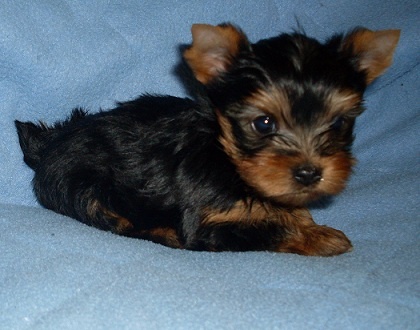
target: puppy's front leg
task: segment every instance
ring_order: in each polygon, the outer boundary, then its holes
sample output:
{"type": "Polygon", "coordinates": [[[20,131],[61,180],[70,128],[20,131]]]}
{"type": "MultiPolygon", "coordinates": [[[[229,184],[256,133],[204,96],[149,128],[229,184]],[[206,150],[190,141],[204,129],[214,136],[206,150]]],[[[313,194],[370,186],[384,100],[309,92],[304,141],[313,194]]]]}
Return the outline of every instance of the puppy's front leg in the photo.
{"type": "Polygon", "coordinates": [[[220,211],[209,209],[204,210],[203,218],[194,240],[189,248],[198,250],[221,251],[232,251],[265,250],[279,252],[287,252],[315,256],[330,256],[340,254],[351,250],[351,243],[342,232],[328,227],[315,224],[308,210],[304,208],[286,209],[266,203],[238,201],[230,210],[220,211]]]}
{"type": "Polygon", "coordinates": [[[341,254],[352,250],[352,245],[350,241],[343,232],[327,226],[317,225],[312,219],[311,215],[307,209],[301,208],[283,214],[283,224],[287,230],[287,234],[285,238],[277,247],[277,252],[288,252],[311,256],[331,256],[341,254]]]}

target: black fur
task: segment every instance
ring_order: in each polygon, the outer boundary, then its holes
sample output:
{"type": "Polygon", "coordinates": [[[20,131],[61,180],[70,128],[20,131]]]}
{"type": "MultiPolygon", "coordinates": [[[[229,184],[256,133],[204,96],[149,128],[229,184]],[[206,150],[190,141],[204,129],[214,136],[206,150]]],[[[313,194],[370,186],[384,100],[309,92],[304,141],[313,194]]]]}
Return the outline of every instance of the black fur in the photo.
{"type": "Polygon", "coordinates": [[[114,223],[105,223],[101,218],[91,218],[86,215],[87,202],[93,197],[112,211],[131,220],[136,227],[144,229],[152,228],[157,225],[173,227],[182,231],[185,238],[193,235],[199,220],[196,205],[212,205],[217,208],[226,209],[235,201],[246,196],[240,179],[218,143],[218,129],[214,117],[205,106],[201,108],[191,100],[165,96],[153,96],[147,95],[126,103],[122,103],[111,111],[88,115],[80,109],[75,109],[69,119],[62,123],[57,123],[49,127],[44,124],[37,125],[16,121],[20,144],[25,156],[25,161],[35,172],[33,183],[35,195],[44,207],[80,220],[84,223],[112,231],[114,223]]]}
{"type": "MultiPolygon", "coordinates": [[[[354,58],[348,53],[339,51],[341,36],[335,37],[324,44],[300,34],[292,34],[264,40],[252,45],[243,40],[238,55],[232,59],[228,70],[207,84],[199,102],[176,97],[144,95],[135,100],[118,104],[115,109],[89,114],[82,109],[75,109],[67,120],[52,125],[15,122],[25,162],[36,172],[33,181],[34,192],[41,205],[56,212],[75,218],[87,224],[124,235],[150,239],[170,246],[199,250],[273,250],[325,255],[345,252],[350,246],[346,237],[342,250],[314,252],[288,246],[286,240],[295,232],[286,218],[295,217],[294,208],[277,201],[250,184],[237,168],[239,161],[232,158],[221,141],[221,137],[229,134],[220,122],[219,115],[227,118],[231,126],[238,157],[257,157],[262,150],[273,152],[273,158],[297,155],[296,145],[277,133],[267,137],[256,135],[248,118],[262,113],[243,102],[255,92],[273,85],[287,94],[290,100],[291,115],[296,125],[305,126],[308,132],[324,114],[325,102],[324,98],[330,90],[346,88],[361,96],[366,86],[365,73],[356,69],[354,58]],[[205,221],[206,215],[234,213],[238,204],[249,207],[249,217],[266,212],[273,217],[257,223],[246,216],[240,221],[205,221]],[[132,226],[122,228],[126,218],[132,226]],[[256,212],[252,211],[254,203],[260,207],[256,212]],[[156,234],[156,230],[165,230],[166,234],[156,234]],[[277,247],[286,241],[286,247],[277,247]]],[[[335,119],[318,144],[316,152],[323,156],[340,152],[349,157],[354,119],[361,110],[360,105],[346,117],[335,119]]],[[[300,222],[312,225],[311,218],[295,222],[300,226],[300,222]]]]}

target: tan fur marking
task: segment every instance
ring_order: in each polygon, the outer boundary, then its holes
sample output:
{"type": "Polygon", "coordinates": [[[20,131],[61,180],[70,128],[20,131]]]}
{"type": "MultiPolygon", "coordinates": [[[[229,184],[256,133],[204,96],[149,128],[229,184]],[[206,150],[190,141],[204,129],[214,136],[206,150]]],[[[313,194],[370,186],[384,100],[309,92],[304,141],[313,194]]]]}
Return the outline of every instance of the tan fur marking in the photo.
{"type": "Polygon", "coordinates": [[[97,221],[97,219],[105,219],[101,221],[106,221],[108,225],[112,225],[111,231],[117,234],[123,235],[128,232],[132,230],[134,226],[130,221],[114,212],[107,209],[103,207],[101,203],[97,200],[93,200],[88,203],[87,210],[87,214],[89,218],[93,221],[97,221]]]}
{"type": "Polygon", "coordinates": [[[159,228],[154,228],[147,230],[142,230],[138,232],[138,235],[134,234],[132,236],[137,236],[141,238],[145,238],[152,241],[174,248],[183,248],[179,238],[178,234],[174,228],[164,227],[157,227],[159,228]]]}
{"type": "Polygon", "coordinates": [[[360,106],[361,96],[349,90],[347,91],[338,90],[334,90],[327,96],[327,106],[329,110],[329,117],[332,119],[337,116],[342,115],[346,115],[360,106]]]}
{"type": "Polygon", "coordinates": [[[347,155],[343,153],[338,153],[332,156],[322,157],[314,157],[309,160],[302,156],[284,156],[261,152],[253,157],[247,158],[237,162],[236,163],[238,171],[243,179],[251,186],[264,196],[271,198],[279,202],[297,206],[303,205],[324,195],[333,195],[343,190],[348,179],[351,173],[351,168],[354,163],[353,159],[349,159],[347,155]],[[313,164],[322,170],[322,179],[318,184],[308,187],[303,187],[296,183],[293,177],[292,169],[305,163],[309,163],[313,164]]]}
{"type": "MultiPolygon", "coordinates": [[[[226,153],[235,165],[240,176],[246,183],[255,189],[263,196],[274,199],[278,202],[285,203],[292,205],[303,205],[323,195],[333,195],[338,193],[344,189],[347,181],[352,171],[351,169],[355,161],[344,152],[340,152],[333,155],[323,157],[316,155],[313,151],[313,146],[307,141],[306,145],[301,146],[301,152],[295,156],[289,155],[279,155],[274,151],[266,150],[250,157],[243,156],[237,147],[232,131],[231,125],[227,119],[217,111],[217,116],[222,133],[219,139],[226,153]],[[308,187],[303,187],[297,184],[293,176],[293,169],[309,162],[322,170],[322,179],[318,184],[308,187]]],[[[353,102],[349,99],[341,102],[353,102]]],[[[302,133],[301,140],[305,140],[302,133]]]]}
{"type": "Polygon", "coordinates": [[[309,226],[296,226],[294,231],[290,233],[286,240],[279,245],[277,252],[282,252],[295,253],[310,256],[332,256],[352,251],[352,245],[350,241],[343,232],[326,226],[315,225],[309,226]]]}
{"type": "Polygon", "coordinates": [[[352,172],[352,166],[356,163],[355,159],[349,157],[344,153],[337,153],[333,155],[326,157],[320,157],[319,160],[320,167],[323,169],[323,180],[319,184],[317,188],[325,194],[329,195],[333,195],[337,194],[342,191],[345,187],[348,180],[352,172]]]}
{"type": "Polygon", "coordinates": [[[91,219],[96,217],[101,205],[98,200],[94,199],[96,200],[89,200],[89,203],[88,201],[86,212],[89,218],[91,218],[91,219]]]}
{"type": "Polygon", "coordinates": [[[226,71],[232,60],[238,53],[240,44],[247,41],[246,37],[242,32],[231,25],[219,26],[215,26],[204,24],[194,24],[191,29],[193,41],[191,47],[184,52],[184,57],[191,68],[197,80],[205,84],[217,76],[222,72],[226,71]]]}
{"type": "Polygon", "coordinates": [[[283,90],[272,87],[268,87],[267,89],[260,89],[249,98],[248,99],[248,103],[253,106],[259,109],[268,115],[272,115],[279,120],[286,118],[290,121],[290,102],[286,94],[283,90]],[[281,114],[281,118],[279,118],[281,114]]]}
{"type": "Polygon", "coordinates": [[[232,132],[232,128],[230,123],[228,119],[219,112],[221,111],[216,110],[216,116],[220,127],[222,132],[219,137],[219,141],[223,147],[227,155],[233,159],[237,159],[240,158],[240,150],[237,148],[235,139],[232,132]]]}
{"type": "Polygon", "coordinates": [[[261,153],[249,158],[243,160],[237,164],[238,170],[242,178],[251,186],[261,193],[265,197],[275,198],[276,200],[284,202],[289,202],[289,198],[293,198],[290,194],[296,192],[295,185],[291,173],[292,168],[303,162],[300,158],[293,157],[277,156],[270,153],[261,152],[261,153]],[[287,199],[287,201],[283,201],[282,197],[287,199]]]}
{"type": "Polygon", "coordinates": [[[276,220],[276,212],[273,212],[274,208],[269,205],[264,204],[259,202],[252,202],[238,201],[233,207],[228,210],[224,211],[215,210],[211,209],[205,209],[203,212],[203,225],[218,224],[229,222],[243,222],[251,225],[258,222],[270,220],[276,220]]]}
{"type": "Polygon", "coordinates": [[[115,223],[114,228],[111,230],[115,233],[122,235],[126,234],[134,228],[133,224],[127,219],[121,216],[116,213],[106,209],[102,208],[102,211],[105,216],[112,219],[115,223]]]}
{"type": "Polygon", "coordinates": [[[238,201],[229,211],[221,211],[208,209],[204,211],[204,217],[202,225],[207,226],[217,225],[225,223],[242,223],[250,226],[265,221],[276,222],[285,230],[286,234],[283,241],[279,244],[275,250],[277,252],[283,252],[294,253],[313,256],[331,256],[351,251],[352,247],[351,243],[347,237],[340,231],[326,226],[320,226],[314,223],[309,211],[305,208],[286,209],[273,206],[267,203],[256,202],[250,203],[242,201],[238,201]]]}
{"type": "Polygon", "coordinates": [[[297,208],[290,210],[281,210],[281,224],[285,229],[288,235],[284,239],[277,248],[276,252],[281,252],[294,253],[311,256],[332,256],[351,251],[352,247],[350,240],[340,231],[326,226],[322,226],[318,225],[314,222],[310,213],[306,208],[297,208]]]}
{"type": "MultiPolygon", "coordinates": [[[[255,107],[263,112],[276,118],[282,130],[295,128],[294,125],[294,121],[291,116],[290,101],[286,93],[282,90],[272,87],[268,87],[267,90],[259,90],[250,97],[248,99],[247,103],[255,107]]],[[[336,89],[331,91],[326,97],[326,106],[329,111],[328,116],[330,120],[339,115],[344,115],[356,109],[360,104],[361,100],[361,96],[353,91],[336,89]]]]}
{"type": "Polygon", "coordinates": [[[394,52],[400,37],[400,30],[387,30],[373,31],[365,29],[363,30],[359,30],[349,35],[344,42],[344,48],[348,48],[352,49],[355,55],[359,56],[359,68],[366,71],[367,75],[367,83],[370,83],[384,72],[392,63],[394,52]]]}

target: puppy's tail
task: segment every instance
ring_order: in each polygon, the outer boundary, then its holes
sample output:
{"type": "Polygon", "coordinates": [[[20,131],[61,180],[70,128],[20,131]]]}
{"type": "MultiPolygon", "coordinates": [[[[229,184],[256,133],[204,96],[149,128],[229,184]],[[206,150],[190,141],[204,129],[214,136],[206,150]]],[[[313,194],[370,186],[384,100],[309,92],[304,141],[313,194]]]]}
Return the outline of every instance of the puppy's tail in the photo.
{"type": "Polygon", "coordinates": [[[24,156],[24,160],[27,165],[33,169],[36,168],[40,161],[40,151],[43,147],[44,143],[42,137],[48,129],[47,127],[42,124],[37,125],[33,123],[29,122],[21,122],[16,119],[15,124],[19,139],[20,146],[23,152],[24,156]]]}
{"type": "Polygon", "coordinates": [[[16,120],[15,125],[17,130],[20,146],[23,152],[25,162],[31,169],[36,169],[41,160],[41,154],[48,141],[52,139],[57,132],[72,123],[86,116],[87,112],[85,110],[77,108],[73,110],[71,116],[65,121],[56,123],[52,126],[48,126],[41,122],[38,125],[31,122],[23,122],[16,120]]]}

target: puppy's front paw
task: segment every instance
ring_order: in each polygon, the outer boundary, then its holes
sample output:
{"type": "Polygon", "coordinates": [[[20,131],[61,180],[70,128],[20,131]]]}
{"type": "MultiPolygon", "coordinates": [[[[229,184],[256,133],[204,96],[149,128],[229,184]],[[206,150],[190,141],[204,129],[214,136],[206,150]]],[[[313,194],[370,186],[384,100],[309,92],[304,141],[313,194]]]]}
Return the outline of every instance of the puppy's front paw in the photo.
{"type": "Polygon", "coordinates": [[[343,232],[326,226],[315,225],[307,227],[298,232],[290,234],[289,236],[280,247],[279,252],[288,252],[311,256],[332,256],[351,251],[353,247],[350,241],[343,232]]]}
{"type": "Polygon", "coordinates": [[[310,252],[313,252],[309,255],[322,256],[331,256],[340,254],[351,251],[353,247],[352,246],[351,242],[342,231],[330,227],[324,226],[315,226],[308,234],[308,247],[310,252]]]}

